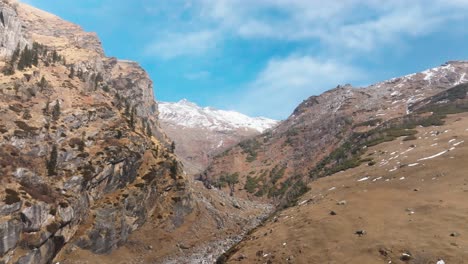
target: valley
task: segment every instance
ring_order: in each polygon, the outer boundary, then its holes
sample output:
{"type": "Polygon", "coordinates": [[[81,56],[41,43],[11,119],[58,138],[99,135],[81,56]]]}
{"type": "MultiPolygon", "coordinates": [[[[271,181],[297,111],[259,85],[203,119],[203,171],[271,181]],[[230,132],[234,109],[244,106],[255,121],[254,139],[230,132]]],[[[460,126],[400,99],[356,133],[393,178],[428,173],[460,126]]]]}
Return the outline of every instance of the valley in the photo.
{"type": "Polygon", "coordinates": [[[468,240],[466,222],[468,215],[468,163],[468,60],[449,61],[437,67],[362,87],[345,84],[304,99],[285,120],[280,121],[262,117],[251,117],[237,112],[199,106],[185,99],[175,103],[157,102],[151,77],[138,63],[107,56],[98,36],[54,15],[20,2],[1,0],[0,8],[0,264],[186,263],[468,263],[468,240]]]}

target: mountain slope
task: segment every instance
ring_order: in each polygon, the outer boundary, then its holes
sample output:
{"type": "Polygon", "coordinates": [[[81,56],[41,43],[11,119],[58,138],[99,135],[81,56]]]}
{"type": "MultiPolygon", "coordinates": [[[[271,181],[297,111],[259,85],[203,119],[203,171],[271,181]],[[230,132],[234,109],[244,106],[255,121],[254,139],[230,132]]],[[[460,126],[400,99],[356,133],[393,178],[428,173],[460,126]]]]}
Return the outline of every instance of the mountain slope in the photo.
{"type": "Polygon", "coordinates": [[[152,83],[145,71],[136,63],[106,57],[95,34],[85,32],[79,27],[50,14],[21,3],[2,1],[0,5],[0,41],[3,45],[0,50],[0,131],[2,138],[0,145],[0,263],[48,263],[65,248],[78,247],[99,254],[109,253],[127,240],[130,233],[143,225],[154,213],[162,229],[174,229],[193,208],[188,182],[177,159],[168,149],[167,140],[158,127],[157,108],[153,95],[152,83]]]}
{"type": "Polygon", "coordinates": [[[440,126],[416,127],[417,133],[414,139],[406,141],[404,137],[367,148],[364,157],[374,160],[374,165],[365,164],[316,180],[310,184],[311,190],[302,196],[296,205],[280,212],[250,234],[224,257],[220,259],[220,263],[401,263],[435,263],[440,260],[450,263],[466,263],[468,239],[464,234],[468,208],[464,200],[468,191],[466,175],[468,168],[466,161],[468,157],[468,117],[465,99],[465,113],[450,114],[440,126]]]}
{"type": "MultiPolygon", "coordinates": [[[[344,143],[356,132],[365,132],[388,120],[405,115],[410,112],[411,106],[417,102],[465,81],[465,77],[468,72],[468,63],[463,61],[452,61],[441,66],[423,72],[389,80],[363,88],[355,88],[348,85],[337,87],[318,96],[312,96],[300,104],[289,118],[281,123],[273,130],[264,134],[243,142],[224,153],[215,157],[205,172],[200,175],[207,185],[220,185],[221,175],[239,175],[239,182],[236,186],[239,196],[279,198],[291,192],[293,198],[295,193],[300,193],[306,190],[302,179],[306,181],[310,177],[314,177],[314,168],[319,162],[344,143]]],[[[334,166],[348,166],[353,164],[343,164],[345,159],[338,159],[334,166]]]]}
{"type": "Polygon", "coordinates": [[[176,103],[168,103],[160,102],[159,106],[161,126],[171,139],[175,141],[176,145],[176,153],[182,160],[187,171],[191,174],[195,174],[201,172],[209,163],[214,155],[219,153],[245,139],[259,134],[275,126],[278,121],[260,117],[252,118],[237,112],[231,111],[219,110],[207,107],[203,108],[184,99],[176,103]]]}

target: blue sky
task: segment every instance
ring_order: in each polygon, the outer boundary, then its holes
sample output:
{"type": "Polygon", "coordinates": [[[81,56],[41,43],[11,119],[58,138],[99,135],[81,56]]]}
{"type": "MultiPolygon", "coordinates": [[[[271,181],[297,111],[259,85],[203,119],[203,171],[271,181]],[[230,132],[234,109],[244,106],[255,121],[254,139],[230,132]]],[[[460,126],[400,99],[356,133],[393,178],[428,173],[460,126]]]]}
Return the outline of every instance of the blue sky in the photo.
{"type": "Polygon", "coordinates": [[[176,101],[185,98],[200,105],[238,111],[253,116],[264,116],[277,119],[285,119],[301,101],[312,95],[317,95],[340,84],[350,83],[357,87],[437,66],[449,60],[468,60],[468,26],[468,0],[329,0],[110,0],[22,0],[25,2],[78,24],[88,31],[98,32],[107,55],[138,61],[148,71],[154,82],[156,99],[162,101],[176,101]]]}

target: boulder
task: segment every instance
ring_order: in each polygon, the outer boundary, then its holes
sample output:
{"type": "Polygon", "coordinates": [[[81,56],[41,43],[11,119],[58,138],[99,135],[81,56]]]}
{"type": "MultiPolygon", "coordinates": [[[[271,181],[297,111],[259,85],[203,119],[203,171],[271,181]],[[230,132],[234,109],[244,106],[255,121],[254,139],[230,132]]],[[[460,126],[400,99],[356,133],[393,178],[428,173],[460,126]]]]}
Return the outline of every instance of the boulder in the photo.
{"type": "Polygon", "coordinates": [[[16,220],[13,219],[8,221],[0,223],[0,256],[2,256],[6,253],[11,249],[15,247],[20,238],[20,235],[22,230],[22,226],[20,222],[16,220]]]}

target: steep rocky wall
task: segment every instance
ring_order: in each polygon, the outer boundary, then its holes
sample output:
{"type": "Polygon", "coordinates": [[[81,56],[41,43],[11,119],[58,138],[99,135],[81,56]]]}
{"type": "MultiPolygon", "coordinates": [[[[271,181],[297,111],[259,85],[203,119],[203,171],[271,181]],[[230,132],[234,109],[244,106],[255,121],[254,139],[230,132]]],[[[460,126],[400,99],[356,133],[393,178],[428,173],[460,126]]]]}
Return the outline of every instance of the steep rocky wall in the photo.
{"type": "Polygon", "coordinates": [[[145,71],[135,63],[104,57],[100,43],[95,34],[85,33],[78,27],[54,16],[22,4],[8,4],[2,1],[0,9],[7,26],[0,25],[0,43],[4,43],[0,53],[6,56],[0,62],[0,69],[13,64],[13,72],[0,72],[0,207],[0,263],[49,263],[58,252],[73,245],[101,254],[109,252],[125,242],[131,232],[142,226],[151,215],[170,229],[183,223],[185,215],[192,211],[192,203],[187,181],[176,158],[167,148],[165,137],[158,127],[157,106],[154,100],[152,83],[145,71]],[[37,62],[20,69],[18,60],[11,63],[11,56],[19,45],[23,56],[25,46],[32,48],[34,44],[37,62]]]}
{"type": "Polygon", "coordinates": [[[4,58],[8,56],[11,56],[18,44],[22,47],[29,43],[23,36],[21,28],[22,24],[17,14],[15,6],[7,4],[5,1],[0,1],[0,33],[1,37],[0,44],[0,57],[4,58]]]}

